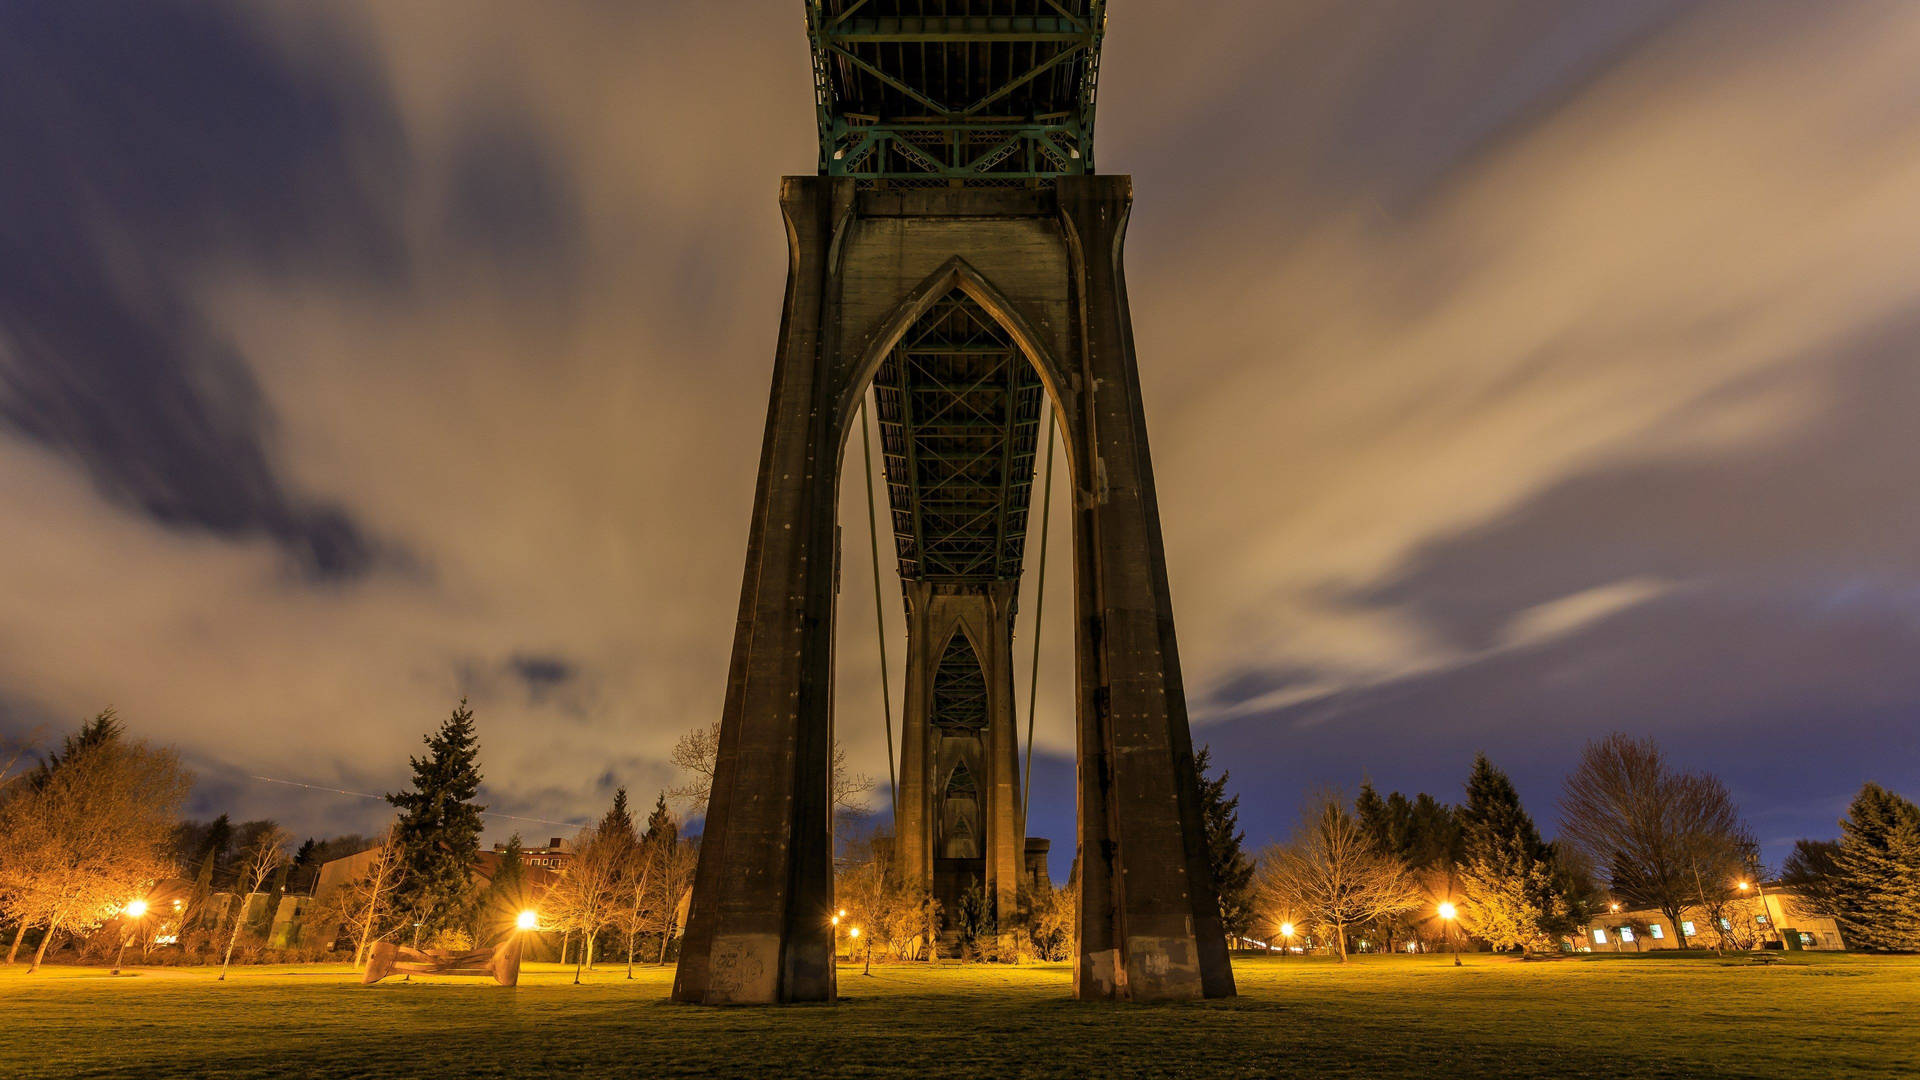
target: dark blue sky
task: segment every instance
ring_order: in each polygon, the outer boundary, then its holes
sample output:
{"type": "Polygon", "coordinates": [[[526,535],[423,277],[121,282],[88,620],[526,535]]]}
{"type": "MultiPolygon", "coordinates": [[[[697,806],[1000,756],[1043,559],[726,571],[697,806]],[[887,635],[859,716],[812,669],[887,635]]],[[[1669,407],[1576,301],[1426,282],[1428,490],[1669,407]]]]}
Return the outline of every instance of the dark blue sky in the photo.
{"type": "MultiPolygon", "coordinates": [[[[1127,266],[1196,737],[1233,771],[1251,841],[1279,837],[1307,789],[1360,783],[1455,797],[1477,749],[1508,769],[1550,832],[1559,784],[1586,740],[1615,729],[1657,737],[1678,764],[1723,776],[1773,858],[1797,835],[1824,835],[1863,779],[1919,791],[1920,416],[1920,13],[1903,6],[1509,0],[1437,5],[1310,3],[1114,4],[1102,71],[1099,162],[1137,177],[1127,266]]],[[[125,5],[9,4],[0,13],[0,735],[45,737],[112,702],[140,735],[177,744],[201,772],[196,811],[277,816],[304,834],[371,828],[380,804],[252,778],[379,792],[402,783],[406,756],[463,692],[476,702],[493,808],[535,819],[584,821],[623,783],[644,797],[673,779],[665,754],[680,732],[718,716],[784,265],[774,182],[814,163],[805,38],[798,4],[145,2],[125,5]]],[[[1070,852],[1072,734],[1064,621],[1044,631],[1034,829],[1070,852]]],[[[870,590],[849,573],[842,601],[840,731],[862,770],[885,777],[870,590]]],[[[852,550],[864,549],[865,499],[853,473],[843,514],[852,550]]],[[[1053,576],[1049,622],[1071,610],[1065,575],[1053,576]]]]}

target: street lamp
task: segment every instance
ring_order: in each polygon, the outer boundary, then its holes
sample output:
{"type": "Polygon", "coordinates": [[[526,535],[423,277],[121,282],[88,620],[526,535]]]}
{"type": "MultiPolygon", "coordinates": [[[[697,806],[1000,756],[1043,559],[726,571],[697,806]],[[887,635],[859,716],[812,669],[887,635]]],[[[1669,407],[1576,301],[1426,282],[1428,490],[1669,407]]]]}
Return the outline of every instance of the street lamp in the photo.
{"type": "Polygon", "coordinates": [[[1453,922],[1457,915],[1457,908],[1449,901],[1442,901],[1437,908],[1437,913],[1442,919],[1450,949],[1453,955],[1454,966],[1461,966],[1461,962],[1453,935],[1453,922]]]}
{"type": "MultiPolygon", "coordinates": [[[[866,965],[860,969],[860,974],[874,974],[874,938],[867,938],[866,943],[866,965]]],[[[860,939],[860,928],[856,926],[847,931],[847,936],[856,942],[860,939]]]]}
{"type": "Polygon", "coordinates": [[[531,931],[536,929],[538,924],[537,912],[531,909],[519,911],[515,921],[515,928],[520,931],[531,931]]]}
{"type": "MultiPolygon", "coordinates": [[[[1743,895],[1751,889],[1757,890],[1757,894],[1760,903],[1761,915],[1766,918],[1765,927],[1762,936],[1763,945],[1767,937],[1778,936],[1784,945],[1784,935],[1778,935],[1773,923],[1771,916],[1768,912],[1765,897],[1764,886],[1744,880],[1737,882],[1737,887],[1743,895]]],[[[1751,910],[1748,917],[1752,917],[1751,910]]]]}
{"type": "Polygon", "coordinates": [[[1286,943],[1283,947],[1283,960],[1291,952],[1291,943],[1295,933],[1294,925],[1290,922],[1283,922],[1278,930],[1286,943]]]}
{"type": "Polygon", "coordinates": [[[148,903],[143,899],[133,899],[123,909],[122,914],[132,920],[133,925],[124,936],[110,974],[116,976],[120,974],[125,949],[132,936],[137,932],[138,924],[148,911],[148,903]]]}

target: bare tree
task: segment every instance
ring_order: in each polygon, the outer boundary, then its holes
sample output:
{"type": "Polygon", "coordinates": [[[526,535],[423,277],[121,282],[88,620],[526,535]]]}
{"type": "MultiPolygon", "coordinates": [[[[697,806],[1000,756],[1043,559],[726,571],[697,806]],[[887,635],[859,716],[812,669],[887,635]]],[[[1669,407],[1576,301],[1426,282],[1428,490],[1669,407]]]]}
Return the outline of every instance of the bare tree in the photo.
{"type": "MultiPolygon", "coordinates": [[[[720,730],[719,721],[692,729],[682,735],[669,755],[670,761],[686,775],[683,782],[667,790],[667,797],[678,802],[690,812],[704,813],[709,801],[717,764],[720,730]]],[[[877,782],[867,774],[850,772],[844,746],[836,739],[833,745],[830,784],[832,810],[836,843],[865,816],[864,796],[876,789],[877,782]]]]}
{"type": "Polygon", "coordinates": [[[627,979],[634,979],[634,962],[637,939],[648,927],[649,905],[653,903],[658,881],[655,871],[655,849],[662,845],[648,838],[629,850],[627,864],[622,867],[617,882],[618,906],[613,920],[626,938],[627,979]]]}
{"type": "Polygon", "coordinates": [[[252,844],[245,850],[239,873],[239,884],[242,890],[239,900],[239,909],[234,917],[217,982],[224,981],[238,938],[247,921],[247,913],[253,894],[262,892],[268,878],[281,866],[290,860],[285,849],[292,837],[276,824],[267,823],[254,831],[252,844]]]}
{"type": "Polygon", "coordinates": [[[1289,921],[1309,922],[1331,929],[1342,963],[1347,959],[1346,931],[1350,925],[1387,917],[1416,908],[1421,901],[1421,888],[1403,861],[1368,842],[1356,818],[1348,812],[1346,800],[1333,792],[1323,792],[1309,801],[1295,834],[1287,844],[1270,847],[1262,856],[1256,878],[1257,893],[1272,922],[1289,921]]]}
{"type": "Polygon", "coordinates": [[[372,858],[364,872],[321,899],[321,903],[338,917],[341,925],[352,928],[355,939],[354,966],[364,965],[371,946],[400,928],[400,922],[395,917],[394,894],[403,874],[404,862],[395,829],[390,825],[377,846],[371,849],[372,858]]]}
{"type": "Polygon", "coordinates": [[[709,800],[717,761],[721,724],[717,720],[710,725],[693,728],[682,735],[669,755],[670,762],[687,775],[682,783],[668,790],[666,795],[696,812],[704,812],[709,800]]]}
{"type": "Polygon", "coordinates": [[[543,901],[543,922],[569,933],[578,932],[584,937],[583,946],[576,955],[575,985],[579,984],[582,965],[592,968],[596,935],[612,922],[618,910],[619,888],[625,846],[596,827],[582,830],[576,839],[572,856],[564,871],[549,889],[543,901]]]}
{"type": "Polygon", "coordinates": [[[1575,772],[1568,777],[1560,804],[1562,836],[1607,876],[1612,892],[1631,906],[1655,908],[1668,917],[1684,949],[1689,942],[1682,913],[1691,901],[1710,908],[1714,890],[1733,886],[1744,854],[1753,845],[1723,785],[1710,775],[1672,772],[1655,742],[1615,733],[1588,745],[1575,772]]]}
{"type": "Polygon", "coordinates": [[[174,869],[166,854],[175,820],[192,781],[173,751],[126,740],[115,731],[94,742],[69,741],[67,754],[48,764],[0,807],[0,888],[9,898],[10,912],[27,924],[44,924],[46,929],[28,970],[37,971],[53,938],[65,927],[92,927],[174,869]]]}

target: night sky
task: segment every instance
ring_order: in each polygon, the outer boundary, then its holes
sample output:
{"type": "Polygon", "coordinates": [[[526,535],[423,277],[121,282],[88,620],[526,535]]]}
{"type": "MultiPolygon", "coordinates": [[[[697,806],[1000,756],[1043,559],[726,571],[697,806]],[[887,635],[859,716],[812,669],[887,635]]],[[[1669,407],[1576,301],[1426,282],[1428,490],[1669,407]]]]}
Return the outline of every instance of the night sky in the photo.
{"type": "MultiPolygon", "coordinates": [[[[1721,774],[1775,861],[1796,836],[1825,836],[1863,779],[1920,793],[1920,5],[1542,1],[1114,3],[1101,67],[1098,162],[1136,178],[1126,265],[1195,736],[1232,770],[1250,843],[1281,836],[1308,789],[1375,785],[1456,798],[1477,749],[1508,770],[1549,833],[1559,786],[1584,741],[1612,730],[1656,736],[1679,764],[1721,774]]],[[[194,812],[276,817],[302,835],[372,829],[381,803],[253,780],[254,776],[378,793],[404,784],[406,757],[463,693],[476,707],[492,810],[582,822],[624,784],[649,803],[679,733],[719,717],[785,269],[776,178],[816,163],[806,43],[800,3],[21,1],[0,13],[0,735],[56,734],[112,703],[137,735],[176,744],[199,774],[194,812]]],[[[860,769],[886,776],[858,457],[845,483],[838,726],[860,769]]],[[[1070,600],[1063,498],[1055,503],[1032,830],[1071,853],[1070,600]]],[[[891,564],[882,585],[896,667],[902,615],[891,564]]],[[[487,839],[571,831],[495,817],[487,839]]],[[[1015,650],[1024,673],[1034,601],[1031,573],[1015,650]]]]}

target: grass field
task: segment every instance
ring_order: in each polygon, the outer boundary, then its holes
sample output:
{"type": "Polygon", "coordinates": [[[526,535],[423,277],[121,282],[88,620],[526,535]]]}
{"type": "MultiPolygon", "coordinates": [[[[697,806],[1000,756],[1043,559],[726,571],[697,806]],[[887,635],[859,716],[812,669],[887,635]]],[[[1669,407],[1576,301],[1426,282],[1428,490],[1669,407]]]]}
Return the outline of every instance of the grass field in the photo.
{"type": "Polygon", "coordinates": [[[511,991],[472,979],[391,981],[365,988],[343,967],[235,968],[224,984],[204,969],[139,969],[118,979],[84,968],[0,968],[0,1075],[10,1078],[475,1077],[605,1076],[1040,1077],[1578,1077],[1851,1078],[1920,1076],[1920,959],[1798,955],[1766,968],[1745,959],[1647,955],[1531,963],[1474,955],[1458,970],[1443,957],[1362,959],[1346,966],[1319,960],[1259,958],[1236,961],[1237,1000],[1141,1008],[1071,1001],[1066,966],[880,966],[870,978],[843,967],[840,1004],[772,1009],[712,1009],[669,1004],[670,969],[647,968],[631,983],[618,966],[590,973],[585,986],[570,986],[571,970],[538,964],[511,991]]]}

